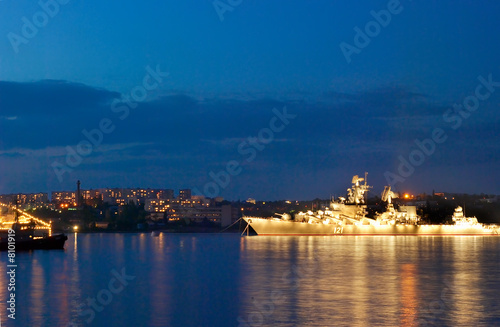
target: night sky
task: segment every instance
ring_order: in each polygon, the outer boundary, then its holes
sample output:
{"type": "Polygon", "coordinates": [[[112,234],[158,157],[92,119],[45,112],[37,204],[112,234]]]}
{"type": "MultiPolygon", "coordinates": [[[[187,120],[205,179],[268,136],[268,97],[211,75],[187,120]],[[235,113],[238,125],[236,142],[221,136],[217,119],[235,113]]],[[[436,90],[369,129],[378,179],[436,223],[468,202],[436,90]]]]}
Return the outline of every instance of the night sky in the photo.
{"type": "Polygon", "coordinates": [[[312,199],[344,194],[353,175],[368,172],[368,181],[376,195],[390,182],[398,191],[421,192],[455,192],[500,194],[499,150],[500,56],[500,2],[496,1],[314,1],[252,1],[248,0],[192,1],[52,1],[0,0],[0,193],[73,190],[79,178],[84,189],[107,187],[194,188],[208,196],[220,195],[230,199],[312,199]]]}

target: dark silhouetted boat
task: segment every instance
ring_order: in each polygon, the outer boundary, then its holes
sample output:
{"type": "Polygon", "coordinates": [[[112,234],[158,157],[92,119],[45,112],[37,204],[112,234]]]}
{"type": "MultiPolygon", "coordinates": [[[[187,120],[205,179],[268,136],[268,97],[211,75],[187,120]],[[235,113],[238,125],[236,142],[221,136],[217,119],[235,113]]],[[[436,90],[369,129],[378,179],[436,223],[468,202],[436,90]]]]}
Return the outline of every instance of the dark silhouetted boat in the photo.
{"type": "Polygon", "coordinates": [[[14,223],[11,228],[11,233],[7,230],[3,230],[0,234],[0,251],[7,251],[11,245],[10,249],[15,249],[15,251],[21,251],[43,249],[43,250],[56,249],[64,249],[64,245],[67,238],[66,234],[61,234],[37,236],[35,234],[35,224],[26,224],[14,223]]]}
{"type": "Polygon", "coordinates": [[[64,244],[68,237],[64,234],[51,234],[51,224],[37,218],[17,208],[17,205],[8,205],[0,203],[1,206],[14,211],[15,215],[15,223],[3,222],[0,228],[0,251],[6,251],[10,250],[15,251],[21,251],[42,249],[46,250],[53,249],[64,249],[64,244]],[[20,220],[19,214],[22,215],[20,220]]]}

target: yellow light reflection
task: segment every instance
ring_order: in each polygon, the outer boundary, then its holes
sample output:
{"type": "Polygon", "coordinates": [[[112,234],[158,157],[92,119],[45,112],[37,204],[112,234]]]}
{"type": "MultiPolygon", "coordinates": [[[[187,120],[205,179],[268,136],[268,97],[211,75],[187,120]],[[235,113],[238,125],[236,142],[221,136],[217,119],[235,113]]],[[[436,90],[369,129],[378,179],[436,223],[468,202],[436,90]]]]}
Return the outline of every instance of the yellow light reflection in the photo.
{"type": "Polygon", "coordinates": [[[415,264],[403,264],[401,270],[401,326],[416,326],[417,308],[417,298],[416,275],[416,268],[415,264]]]}

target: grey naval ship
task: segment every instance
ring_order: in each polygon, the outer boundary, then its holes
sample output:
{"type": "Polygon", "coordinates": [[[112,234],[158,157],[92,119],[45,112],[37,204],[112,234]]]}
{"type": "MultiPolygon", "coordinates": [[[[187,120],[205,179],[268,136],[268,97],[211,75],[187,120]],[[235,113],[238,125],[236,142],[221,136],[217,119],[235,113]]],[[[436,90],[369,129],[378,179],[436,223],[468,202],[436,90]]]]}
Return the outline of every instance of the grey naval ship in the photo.
{"type": "Polygon", "coordinates": [[[358,236],[364,235],[379,236],[389,235],[440,236],[500,236],[500,226],[482,224],[474,217],[466,217],[461,207],[456,208],[452,218],[453,224],[423,224],[417,214],[416,206],[401,206],[396,210],[391,200],[398,195],[391,190],[390,186],[386,186],[382,194],[382,201],[387,202],[387,208],[385,212],[377,214],[374,218],[368,218],[365,201],[365,194],[371,187],[367,183],[365,172],[365,177],[354,176],[352,180],[352,187],[347,190],[347,198],[341,196],[336,200],[332,199],[328,207],[323,210],[302,212],[297,213],[293,216],[289,214],[275,214],[279,217],[258,218],[246,216],[242,218],[247,222],[247,236],[249,225],[259,236],[339,236],[343,235],[358,236]]]}

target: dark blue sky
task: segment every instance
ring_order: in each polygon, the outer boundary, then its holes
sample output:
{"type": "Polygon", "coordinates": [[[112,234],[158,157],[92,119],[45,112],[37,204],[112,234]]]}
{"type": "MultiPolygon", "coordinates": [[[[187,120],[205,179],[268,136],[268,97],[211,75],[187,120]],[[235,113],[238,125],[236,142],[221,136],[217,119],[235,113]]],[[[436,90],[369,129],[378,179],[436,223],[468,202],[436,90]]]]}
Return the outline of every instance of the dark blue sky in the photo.
{"type": "Polygon", "coordinates": [[[358,1],[354,4],[337,1],[253,1],[247,0],[138,2],[125,0],[115,3],[96,1],[49,1],[44,9],[37,1],[1,0],[2,23],[0,30],[0,193],[47,191],[73,189],[78,178],[84,188],[115,187],[196,188],[207,195],[221,195],[230,199],[309,199],[344,193],[353,175],[367,172],[376,194],[390,181],[397,190],[419,192],[439,191],[500,194],[499,152],[500,48],[498,44],[500,3],[496,1],[358,1]],[[275,110],[282,114],[285,107],[291,118],[285,125],[275,110]],[[80,158],[67,157],[74,149],[80,158]],[[88,134],[95,139],[91,149],[88,134]],[[217,187],[213,175],[220,176],[217,187]]]}

